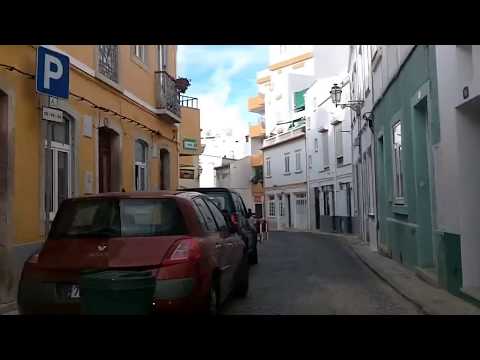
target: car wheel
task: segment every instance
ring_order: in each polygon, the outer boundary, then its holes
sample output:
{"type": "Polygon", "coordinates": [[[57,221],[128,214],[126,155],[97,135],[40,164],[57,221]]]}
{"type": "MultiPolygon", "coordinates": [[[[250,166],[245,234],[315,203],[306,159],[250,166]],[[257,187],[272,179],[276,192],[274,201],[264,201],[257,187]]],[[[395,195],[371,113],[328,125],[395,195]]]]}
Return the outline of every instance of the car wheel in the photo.
{"type": "Polygon", "coordinates": [[[247,256],[244,256],[244,260],[242,262],[241,268],[241,272],[239,273],[239,277],[237,281],[235,292],[236,295],[240,297],[246,297],[248,293],[249,287],[249,267],[250,269],[249,262],[247,256]]]}
{"type": "Polygon", "coordinates": [[[255,241],[255,245],[252,252],[249,253],[249,263],[253,265],[258,264],[258,256],[257,245],[257,241],[255,241]]]}
{"type": "Polygon", "coordinates": [[[219,296],[217,283],[216,281],[212,281],[212,285],[210,288],[208,298],[208,304],[207,313],[212,316],[214,316],[218,315],[219,311],[219,296]]]}

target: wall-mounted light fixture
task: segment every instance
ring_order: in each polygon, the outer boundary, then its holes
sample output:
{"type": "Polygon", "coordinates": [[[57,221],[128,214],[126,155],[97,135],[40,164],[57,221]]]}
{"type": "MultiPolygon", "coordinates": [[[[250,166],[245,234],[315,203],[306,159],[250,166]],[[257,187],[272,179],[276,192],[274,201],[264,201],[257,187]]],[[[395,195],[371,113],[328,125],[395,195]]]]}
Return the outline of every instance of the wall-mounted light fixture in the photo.
{"type": "Polygon", "coordinates": [[[361,109],[363,106],[364,101],[362,100],[358,100],[348,101],[348,102],[344,104],[340,104],[342,91],[342,88],[335,83],[332,88],[330,92],[331,98],[336,107],[340,105],[343,110],[346,106],[356,112],[357,116],[361,116],[361,109]]]}

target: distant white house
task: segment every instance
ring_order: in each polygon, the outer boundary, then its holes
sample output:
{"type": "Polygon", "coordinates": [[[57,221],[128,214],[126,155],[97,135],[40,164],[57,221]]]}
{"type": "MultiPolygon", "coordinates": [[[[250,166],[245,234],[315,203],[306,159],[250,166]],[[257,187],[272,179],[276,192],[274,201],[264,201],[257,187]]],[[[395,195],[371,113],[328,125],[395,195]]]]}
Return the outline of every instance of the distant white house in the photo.
{"type": "Polygon", "coordinates": [[[320,78],[309,88],[305,94],[306,136],[307,162],[307,179],[309,195],[310,221],[310,229],[331,232],[352,232],[352,207],[353,203],[352,176],[351,122],[348,108],[344,110],[334,105],[329,96],[329,91],[334,83],[342,84],[344,92],[348,94],[348,80],[345,73],[343,76],[320,78]]]}
{"type": "Polygon", "coordinates": [[[238,160],[224,158],[220,166],[215,167],[215,187],[225,187],[235,191],[240,194],[247,208],[254,210],[254,201],[251,190],[251,179],[253,176],[253,171],[250,162],[250,157],[248,156],[238,160]]]}
{"type": "Polygon", "coordinates": [[[202,130],[202,142],[205,146],[203,153],[200,156],[200,166],[202,170],[200,177],[200,187],[215,187],[215,167],[222,166],[222,158],[225,157],[232,159],[240,159],[250,154],[250,142],[248,136],[248,129],[246,128],[245,133],[236,133],[230,128],[223,129],[206,129],[202,130]]]}
{"type": "Polygon", "coordinates": [[[283,230],[287,229],[304,230],[308,230],[308,215],[307,198],[306,175],[305,140],[305,125],[301,124],[281,134],[269,138],[264,141],[263,151],[264,155],[264,169],[265,211],[267,221],[271,230],[283,230]]]}

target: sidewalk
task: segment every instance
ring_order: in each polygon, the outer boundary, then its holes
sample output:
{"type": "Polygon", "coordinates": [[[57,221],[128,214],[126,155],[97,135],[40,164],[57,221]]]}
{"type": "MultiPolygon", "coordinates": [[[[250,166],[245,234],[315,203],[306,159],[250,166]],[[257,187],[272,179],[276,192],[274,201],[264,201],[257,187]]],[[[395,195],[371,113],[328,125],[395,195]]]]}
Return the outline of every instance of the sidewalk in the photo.
{"type": "Polygon", "coordinates": [[[349,246],[362,262],[374,272],[378,276],[385,281],[404,297],[418,306],[421,311],[429,315],[480,315],[480,308],[461,299],[449,293],[445,290],[431,286],[417,277],[415,273],[393,260],[370,250],[367,244],[363,242],[356,236],[333,234],[349,246]]]}
{"type": "Polygon", "coordinates": [[[17,314],[17,310],[16,303],[14,302],[6,304],[0,304],[0,315],[13,315],[17,314]]]}

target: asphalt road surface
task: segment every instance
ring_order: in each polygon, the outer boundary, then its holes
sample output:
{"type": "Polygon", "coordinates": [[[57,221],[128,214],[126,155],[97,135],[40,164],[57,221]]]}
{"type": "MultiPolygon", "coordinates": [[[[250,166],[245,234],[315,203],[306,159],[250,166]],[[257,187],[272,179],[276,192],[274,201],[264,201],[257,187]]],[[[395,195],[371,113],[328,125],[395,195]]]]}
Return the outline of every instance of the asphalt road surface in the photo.
{"type": "Polygon", "coordinates": [[[259,264],[251,267],[249,295],[244,299],[234,298],[225,303],[222,309],[222,314],[303,315],[321,315],[334,314],[349,315],[353,314],[368,315],[421,314],[414,305],[404,298],[367,268],[345,244],[338,237],[307,233],[293,232],[272,232],[268,241],[259,245],[259,264]]]}

